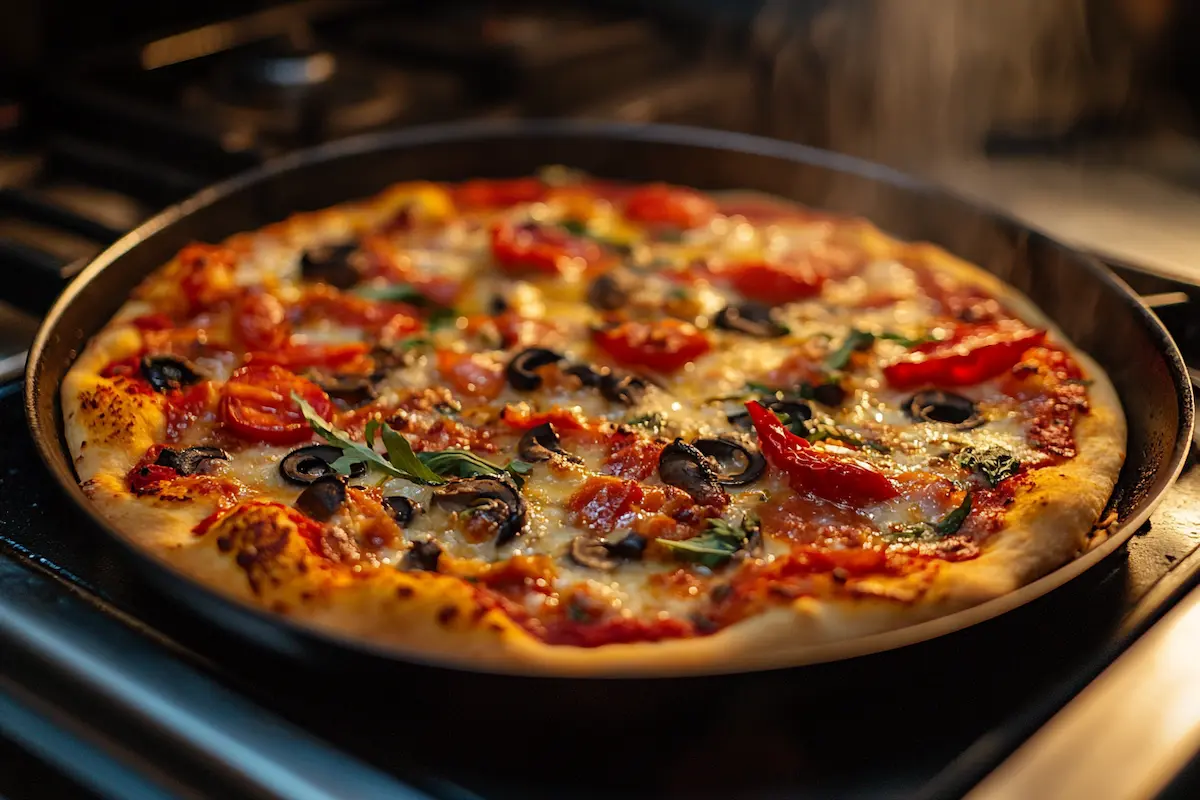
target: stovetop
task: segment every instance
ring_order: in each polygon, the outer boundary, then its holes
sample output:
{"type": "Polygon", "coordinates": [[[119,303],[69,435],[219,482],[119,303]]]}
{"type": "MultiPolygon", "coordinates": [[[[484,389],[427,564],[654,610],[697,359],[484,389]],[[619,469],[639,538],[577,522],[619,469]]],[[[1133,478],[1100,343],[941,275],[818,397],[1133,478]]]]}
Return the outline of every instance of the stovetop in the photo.
{"type": "MultiPolygon", "coordinates": [[[[430,21],[387,6],[345,12],[346,3],[308,2],[298,18],[290,6],[93,54],[0,101],[0,269],[0,379],[0,641],[26,647],[0,651],[0,731],[12,741],[0,750],[0,792],[20,796],[41,769],[45,784],[133,797],[138,767],[152,767],[151,786],[206,787],[214,797],[259,792],[313,796],[401,796],[402,784],[434,797],[917,797],[956,796],[999,762],[1193,584],[1200,565],[1200,471],[1190,466],[1144,529],[1122,550],[1074,582],[1011,614],[943,639],[846,663],[738,677],[665,681],[537,681],[473,675],[400,664],[352,675],[300,666],[213,628],[172,606],[128,568],[114,547],[67,504],[44,472],[26,430],[13,376],[41,311],[81,263],[155,210],[216,179],[295,147],[378,127],[451,118],[544,114],[672,122],[752,131],[756,115],[743,71],[722,62],[689,60],[660,23],[637,17],[476,10],[430,21]],[[3,766],[14,741],[25,754],[18,769],[3,766]]],[[[1121,274],[1155,302],[1191,363],[1200,363],[1200,319],[1190,312],[1200,293],[1191,283],[1135,269],[1121,274]]]]}

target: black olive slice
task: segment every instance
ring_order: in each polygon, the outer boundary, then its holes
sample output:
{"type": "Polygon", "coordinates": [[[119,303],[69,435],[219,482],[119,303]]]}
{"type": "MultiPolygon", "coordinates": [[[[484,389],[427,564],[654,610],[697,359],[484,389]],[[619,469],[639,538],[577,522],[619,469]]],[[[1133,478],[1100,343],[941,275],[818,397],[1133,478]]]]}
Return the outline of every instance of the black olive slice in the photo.
{"type": "Polygon", "coordinates": [[[146,355],[141,359],[140,366],[141,375],[151,384],[155,391],[162,392],[179,389],[185,386],[192,385],[203,379],[203,374],[190,362],[185,359],[171,355],[146,355]]]}
{"type": "Polygon", "coordinates": [[[318,385],[344,410],[356,409],[371,402],[379,396],[371,376],[359,375],[340,375],[311,370],[305,373],[305,377],[318,385]]]}
{"type": "MultiPolygon", "coordinates": [[[[299,485],[309,485],[321,478],[336,474],[330,464],[341,456],[343,451],[331,445],[318,444],[305,446],[292,451],[283,458],[279,466],[280,475],[287,481],[299,485]]],[[[365,462],[358,462],[351,466],[351,477],[356,478],[365,474],[367,468],[365,462]]]]}
{"type": "Polygon", "coordinates": [[[402,564],[405,569],[434,572],[438,572],[438,563],[443,550],[439,543],[431,539],[413,542],[411,547],[404,556],[402,564]]]}
{"type": "Polygon", "coordinates": [[[813,387],[811,391],[813,400],[823,405],[830,407],[836,407],[841,405],[846,399],[846,391],[838,383],[826,383],[813,387]]]}
{"type": "Polygon", "coordinates": [[[788,334],[788,328],[777,321],[769,307],[760,303],[747,301],[738,305],[728,305],[714,316],[714,323],[716,327],[760,338],[776,338],[788,334]]]}
{"type": "Polygon", "coordinates": [[[612,311],[625,307],[629,300],[628,281],[624,281],[610,273],[601,275],[590,283],[586,296],[587,302],[593,307],[599,310],[612,311]]]}
{"type": "Polygon", "coordinates": [[[606,373],[595,370],[589,366],[584,364],[573,364],[563,369],[564,373],[577,377],[585,387],[594,388],[599,387],[606,373]]]}
{"type": "MultiPolygon", "coordinates": [[[[805,401],[795,398],[773,398],[760,401],[762,405],[778,414],[787,414],[792,422],[810,421],[813,415],[811,407],[805,401]]],[[[729,422],[744,430],[754,430],[747,411],[742,411],[726,415],[729,422]]]]}
{"type": "Polygon", "coordinates": [[[604,571],[612,570],[619,564],[620,558],[610,553],[601,540],[586,534],[582,534],[575,537],[571,543],[569,553],[572,560],[579,565],[589,568],[604,571]]]}
{"type": "Polygon", "coordinates": [[[750,484],[761,477],[766,467],[766,460],[757,448],[729,437],[703,438],[695,440],[692,444],[697,450],[714,460],[721,469],[717,479],[720,484],[727,486],[738,486],[750,484]]]}
{"type": "Polygon", "coordinates": [[[528,462],[539,462],[548,461],[555,453],[575,463],[579,463],[581,459],[564,451],[561,447],[557,432],[551,423],[547,422],[536,426],[526,431],[521,438],[518,445],[518,453],[521,459],[528,462]]]}
{"type": "Polygon", "coordinates": [[[718,505],[725,497],[724,489],[720,485],[710,459],[695,447],[678,438],[665,447],[660,456],[658,468],[659,475],[664,483],[684,490],[701,505],[718,505]]]}
{"type": "Polygon", "coordinates": [[[502,314],[510,310],[509,302],[502,295],[495,295],[490,298],[488,305],[488,310],[490,314],[494,316],[502,314]]]}
{"type": "Polygon", "coordinates": [[[437,489],[431,501],[439,507],[451,512],[466,512],[482,515],[497,525],[496,546],[503,545],[517,536],[525,525],[527,511],[524,499],[514,487],[503,480],[492,478],[475,478],[458,480],[437,489]]]}
{"type": "Polygon", "coordinates": [[[533,391],[542,385],[542,378],[534,371],[538,368],[559,362],[565,357],[561,354],[545,348],[529,348],[516,354],[506,367],[506,376],[509,383],[513,388],[522,391],[533,391]]]}
{"type": "Polygon", "coordinates": [[[210,468],[212,461],[229,461],[230,455],[218,447],[204,446],[198,446],[179,450],[164,448],[159,454],[155,462],[157,465],[164,466],[174,469],[179,475],[184,476],[207,473],[210,468]]]}
{"type": "Polygon", "coordinates": [[[320,522],[329,521],[346,501],[347,485],[345,479],[339,475],[327,475],[312,482],[298,497],[295,504],[296,508],[309,517],[320,522]]]}
{"type": "Polygon", "coordinates": [[[904,403],[904,410],[911,419],[918,422],[948,423],[961,431],[981,426],[985,421],[979,414],[974,402],[963,396],[939,390],[929,390],[916,393],[904,403]]]}
{"type": "Polygon", "coordinates": [[[391,495],[383,498],[383,505],[395,521],[402,526],[407,526],[421,510],[420,505],[411,499],[401,495],[391,495]]]}
{"type": "Polygon", "coordinates": [[[631,532],[623,538],[614,543],[605,542],[603,545],[610,554],[625,560],[641,560],[648,543],[647,537],[631,532]]]}
{"type": "Polygon", "coordinates": [[[307,280],[320,281],[339,289],[349,289],[361,281],[361,275],[351,262],[351,258],[358,248],[357,243],[319,247],[305,251],[301,257],[300,268],[302,277],[307,280]]]}
{"type": "Polygon", "coordinates": [[[644,397],[649,384],[642,378],[631,375],[617,375],[609,373],[601,376],[599,383],[599,389],[602,396],[607,400],[629,406],[635,405],[644,397]]]}

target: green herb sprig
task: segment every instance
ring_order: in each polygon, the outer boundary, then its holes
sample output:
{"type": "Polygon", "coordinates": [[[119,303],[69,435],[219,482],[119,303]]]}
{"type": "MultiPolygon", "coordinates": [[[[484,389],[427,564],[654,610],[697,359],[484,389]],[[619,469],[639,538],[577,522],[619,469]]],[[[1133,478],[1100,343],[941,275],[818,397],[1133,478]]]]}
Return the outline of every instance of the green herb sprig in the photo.
{"type": "Polygon", "coordinates": [[[1022,464],[1010,451],[998,446],[980,447],[968,446],[957,455],[956,462],[963,468],[979,474],[990,487],[994,487],[1005,479],[1018,473],[1022,464]]]}
{"type": "Polygon", "coordinates": [[[705,532],[686,540],[670,540],[659,538],[655,540],[671,551],[676,558],[714,568],[726,563],[736,552],[746,546],[751,537],[760,534],[761,527],[758,516],[748,511],[739,523],[735,524],[719,518],[708,519],[705,532]]]}
{"type": "Polygon", "coordinates": [[[973,502],[973,493],[968,491],[960,505],[948,513],[940,520],[936,522],[924,522],[896,527],[885,537],[889,538],[905,540],[939,540],[958,531],[970,513],[973,502]]]}

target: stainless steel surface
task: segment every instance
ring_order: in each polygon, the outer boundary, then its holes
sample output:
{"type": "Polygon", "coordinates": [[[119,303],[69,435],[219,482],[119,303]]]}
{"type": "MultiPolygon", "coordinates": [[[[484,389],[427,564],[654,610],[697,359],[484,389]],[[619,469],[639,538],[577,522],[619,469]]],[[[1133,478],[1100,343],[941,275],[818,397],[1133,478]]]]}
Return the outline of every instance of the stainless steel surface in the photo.
{"type": "Polygon", "coordinates": [[[1111,798],[1115,800],[1139,800],[1156,796],[1200,748],[1200,592],[1193,592],[970,794],[968,800],[1007,800],[1011,798],[1111,798]]]}

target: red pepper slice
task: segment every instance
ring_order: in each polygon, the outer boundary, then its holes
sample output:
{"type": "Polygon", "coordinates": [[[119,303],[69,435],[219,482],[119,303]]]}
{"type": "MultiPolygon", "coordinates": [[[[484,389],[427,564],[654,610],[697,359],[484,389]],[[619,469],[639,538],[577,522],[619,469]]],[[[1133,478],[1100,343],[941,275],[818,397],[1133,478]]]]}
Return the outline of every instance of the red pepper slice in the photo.
{"type": "Polygon", "coordinates": [[[808,493],[835,503],[852,506],[859,506],[891,499],[900,492],[889,478],[865,462],[833,455],[813,448],[807,440],[791,432],[775,414],[753,400],[745,404],[759,439],[759,446],[768,463],[785,473],[792,489],[808,493]]]}
{"type": "Polygon", "coordinates": [[[1006,322],[959,326],[949,340],[923,345],[882,369],[890,386],[901,389],[923,386],[965,386],[979,383],[1007,372],[1020,361],[1026,351],[1041,344],[1047,335],[1045,330],[1027,328],[1019,322],[1006,322]]]}

